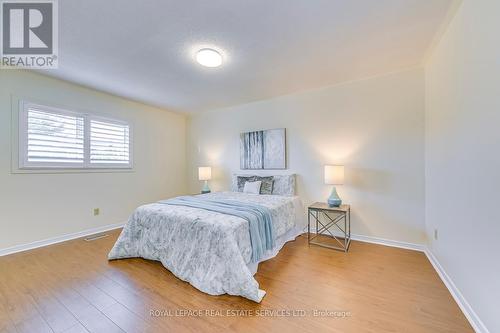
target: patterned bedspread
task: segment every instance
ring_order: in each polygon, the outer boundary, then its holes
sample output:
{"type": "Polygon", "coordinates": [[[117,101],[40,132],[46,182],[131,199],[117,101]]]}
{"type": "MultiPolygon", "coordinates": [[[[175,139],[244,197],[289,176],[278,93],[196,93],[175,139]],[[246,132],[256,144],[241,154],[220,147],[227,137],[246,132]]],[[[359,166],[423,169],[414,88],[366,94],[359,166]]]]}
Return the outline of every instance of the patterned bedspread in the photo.
{"type": "MultiPolygon", "coordinates": [[[[248,265],[251,263],[252,251],[248,226],[248,222],[242,218],[197,208],[167,205],[158,203],[138,207],[130,218],[109,255],[109,259],[116,259],[136,257],[159,261],[176,276],[202,291],[212,295],[226,294],[242,296],[259,303],[265,294],[259,287],[248,265]]],[[[219,192],[202,195],[208,198],[219,200],[229,199],[258,204],[270,209],[272,218],[277,247],[282,246],[285,241],[296,237],[302,231],[304,220],[300,200],[296,197],[288,197],[272,195],[255,195],[236,192],[219,192]]]]}

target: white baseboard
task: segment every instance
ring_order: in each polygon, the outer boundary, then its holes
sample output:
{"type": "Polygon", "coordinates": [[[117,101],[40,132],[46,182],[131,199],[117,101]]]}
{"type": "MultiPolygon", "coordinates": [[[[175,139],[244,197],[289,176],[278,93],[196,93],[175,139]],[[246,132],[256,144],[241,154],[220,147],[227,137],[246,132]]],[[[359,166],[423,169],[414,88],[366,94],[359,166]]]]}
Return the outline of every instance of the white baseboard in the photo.
{"type": "Polygon", "coordinates": [[[123,227],[124,223],[116,223],[118,224],[113,224],[95,228],[82,231],[75,233],[64,235],[43,240],[37,241],[31,243],[19,245],[3,249],[0,249],[0,256],[3,256],[11,254],[25,251],[58,243],[95,234],[112,230],[117,229],[123,227]]]}
{"type": "Polygon", "coordinates": [[[443,282],[446,286],[454,299],[466,317],[473,328],[477,333],[489,333],[489,331],[479,317],[472,308],[463,295],[446,272],[437,259],[433,254],[429,248],[424,251],[427,257],[440,277],[443,282]]]}
{"type": "MultiPolygon", "coordinates": [[[[391,240],[370,236],[361,235],[357,234],[351,234],[351,240],[381,245],[399,248],[413,250],[423,252],[426,250],[426,246],[422,244],[411,243],[399,241],[391,240]]],[[[343,234],[335,232],[332,233],[336,236],[343,237],[343,234]]],[[[311,230],[312,235],[316,233],[311,230]]]]}
{"type": "Polygon", "coordinates": [[[375,237],[362,235],[352,234],[351,237],[352,240],[376,244],[393,247],[425,252],[426,246],[422,244],[418,244],[399,241],[391,240],[375,237]]]}

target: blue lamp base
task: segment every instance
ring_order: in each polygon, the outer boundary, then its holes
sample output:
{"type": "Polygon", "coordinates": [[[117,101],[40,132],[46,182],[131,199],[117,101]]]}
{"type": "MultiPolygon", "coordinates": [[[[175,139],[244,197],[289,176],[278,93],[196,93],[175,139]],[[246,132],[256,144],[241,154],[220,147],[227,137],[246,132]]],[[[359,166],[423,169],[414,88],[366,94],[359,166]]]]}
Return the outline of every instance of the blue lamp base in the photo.
{"type": "Polygon", "coordinates": [[[330,207],[339,207],[342,203],[342,201],[338,195],[338,194],[335,187],[333,187],[332,191],[329,198],[328,198],[327,202],[330,207]]]}
{"type": "Polygon", "coordinates": [[[208,181],[205,181],[204,185],[201,191],[201,195],[202,194],[210,193],[211,191],[208,185],[208,181]]]}

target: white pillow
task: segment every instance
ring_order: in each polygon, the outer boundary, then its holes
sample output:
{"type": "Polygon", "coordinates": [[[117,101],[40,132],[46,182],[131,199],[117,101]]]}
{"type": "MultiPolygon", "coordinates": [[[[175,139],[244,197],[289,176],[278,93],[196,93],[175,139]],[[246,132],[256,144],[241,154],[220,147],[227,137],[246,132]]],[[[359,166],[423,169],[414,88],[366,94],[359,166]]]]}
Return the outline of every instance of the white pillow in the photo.
{"type": "Polygon", "coordinates": [[[260,194],[261,183],[263,182],[259,181],[249,182],[247,181],[244,186],[243,191],[243,193],[256,194],[260,194]]]}

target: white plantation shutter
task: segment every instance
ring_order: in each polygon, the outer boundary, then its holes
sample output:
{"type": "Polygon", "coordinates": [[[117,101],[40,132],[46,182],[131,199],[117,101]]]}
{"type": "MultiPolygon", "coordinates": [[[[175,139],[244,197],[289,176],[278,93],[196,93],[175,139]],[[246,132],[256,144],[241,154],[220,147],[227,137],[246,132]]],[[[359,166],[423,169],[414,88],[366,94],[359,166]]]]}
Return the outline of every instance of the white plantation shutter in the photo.
{"type": "Polygon", "coordinates": [[[28,105],[23,118],[25,131],[24,136],[24,165],[42,166],[51,165],[64,165],[83,166],[84,162],[84,116],[76,115],[41,108],[35,105],[28,105]]]}
{"type": "Polygon", "coordinates": [[[49,168],[74,168],[78,169],[101,168],[131,168],[132,164],[130,144],[131,140],[131,129],[128,123],[116,120],[100,118],[88,114],[72,112],[57,108],[22,101],[20,105],[19,122],[19,168],[24,169],[49,168]]]}
{"type": "Polygon", "coordinates": [[[90,119],[90,164],[126,165],[130,165],[129,125],[127,124],[110,121],[90,119]]]}

